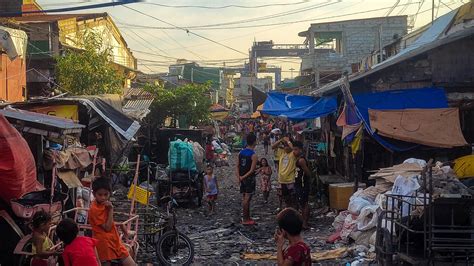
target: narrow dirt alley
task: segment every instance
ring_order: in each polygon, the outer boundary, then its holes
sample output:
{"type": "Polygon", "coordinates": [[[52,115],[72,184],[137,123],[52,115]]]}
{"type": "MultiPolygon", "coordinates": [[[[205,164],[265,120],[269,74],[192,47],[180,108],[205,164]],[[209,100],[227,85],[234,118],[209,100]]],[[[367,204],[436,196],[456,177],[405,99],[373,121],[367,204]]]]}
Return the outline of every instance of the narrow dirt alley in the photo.
{"type": "MultiPolygon", "coordinates": [[[[234,152],[229,161],[229,166],[215,168],[215,174],[218,179],[220,189],[216,206],[216,213],[208,215],[206,204],[199,208],[178,208],[178,227],[191,238],[195,246],[195,264],[247,264],[267,264],[273,262],[265,261],[251,261],[243,260],[241,256],[244,252],[255,253],[274,253],[276,249],[273,238],[273,234],[276,228],[276,216],[278,205],[278,198],[276,194],[276,176],[272,175],[272,187],[269,202],[265,204],[257,181],[257,190],[251,204],[251,215],[258,225],[253,226],[244,226],[240,224],[241,218],[241,197],[234,172],[238,153],[234,152]]],[[[333,217],[319,216],[314,214],[316,208],[311,200],[313,214],[310,221],[311,230],[305,231],[304,236],[306,240],[311,246],[312,252],[332,249],[336,246],[326,244],[325,240],[330,233],[333,217]]],[[[256,150],[259,157],[265,156],[262,145],[258,145],[256,150]]],[[[266,157],[270,162],[273,156],[269,153],[266,157]]]]}

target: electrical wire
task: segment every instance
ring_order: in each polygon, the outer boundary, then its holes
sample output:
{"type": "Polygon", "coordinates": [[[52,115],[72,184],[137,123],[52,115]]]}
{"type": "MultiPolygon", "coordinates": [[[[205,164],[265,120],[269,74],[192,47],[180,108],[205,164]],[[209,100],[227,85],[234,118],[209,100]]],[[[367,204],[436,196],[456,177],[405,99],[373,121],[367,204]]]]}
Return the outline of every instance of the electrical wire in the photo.
{"type": "MultiPolygon", "coordinates": [[[[197,30],[216,30],[237,29],[263,27],[282,25],[287,25],[305,22],[311,22],[323,20],[330,19],[345,17],[349,16],[365,14],[375,12],[386,10],[392,8],[392,6],[386,7],[368,10],[350,13],[338,15],[323,17],[314,18],[299,20],[282,22],[265,24],[246,25],[242,26],[224,27],[195,28],[199,26],[186,26],[180,27],[176,26],[168,27],[161,27],[141,25],[133,25],[140,28],[152,29],[173,30],[180,30],[189,31],[190,29],[197,30]]],[[[421,2],[413,2],[407,5],[419,4],[421,2]]],[[[403,4],[398,6],[403,6],[407,4],[403,4]]],[[[123,6],[126,8],[131,8],[127,6],[123,6]]]]}
{"type": "Polygon", "coordinates": [[[123,6],[127,4],[137,3],[141,1],[142,0],[113,0],[115,1],[104,3],[100,3],[89,5],[82,6],[66,7],[55,9],[39,10],[35,10],[15,12],[2,12],[0,13],[0,17],[10,17],[21,16],[25,14],[32,14],[53,13],[57,13],[83,10],[92,9],[111,7],[118,6],[123,6]]]}
{"type": "Polygon", "coordinates": [[[123,6],[126,8],[134,11],[143,15],[154,19],[163,23],[174,27],[178,29],[180,29],[188,33],[204,39],[208,41],[212,42],[219,45],[231,50],[242,54],[247,55],[247,54],[243,52],[229,46],[213,40],[211,39],[196,33],[192,32],[187,29],[177,26],[171,23],[165,21],[156,17],[145,13],[130,7],[126,6],[123,6]]]}
{"type": "Polygon", "coordinates": [[[308,3],[308,1],[298,1],[300,2],[284,3],[270,3],[268,4],[251,6],[239,5],[232,4],[232,5],[217,6],[213,6],[191,5],[170,5],[154,3],[146,2],[142,4],[152,5],[170,8],[189,8],[210,9],[221,9],[232,8],[253,9],[280,6],[293,6],[308,3]]]}

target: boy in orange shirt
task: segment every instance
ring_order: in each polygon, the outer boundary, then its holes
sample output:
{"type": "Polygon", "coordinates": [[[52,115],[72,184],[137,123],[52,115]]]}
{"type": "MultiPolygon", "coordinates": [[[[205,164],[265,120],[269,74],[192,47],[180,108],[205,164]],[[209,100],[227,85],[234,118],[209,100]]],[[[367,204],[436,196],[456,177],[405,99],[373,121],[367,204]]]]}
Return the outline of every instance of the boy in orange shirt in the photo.
{"type": "Polygon", "coordinates": [[[109,179],[100,177],[93,181],[92,188],[95,199],[92,203],[89,212],[89,222],[92,227],[93,237],[99,241],[96,247],[102,265],[111,265],[111,261],[119,261],[120,264],[124,266],[135,266],[136,264],[129,254],[126,248],[121,241],[113,219],[113,204],[109,201],[111,194],[111,185],[109,179]]]}

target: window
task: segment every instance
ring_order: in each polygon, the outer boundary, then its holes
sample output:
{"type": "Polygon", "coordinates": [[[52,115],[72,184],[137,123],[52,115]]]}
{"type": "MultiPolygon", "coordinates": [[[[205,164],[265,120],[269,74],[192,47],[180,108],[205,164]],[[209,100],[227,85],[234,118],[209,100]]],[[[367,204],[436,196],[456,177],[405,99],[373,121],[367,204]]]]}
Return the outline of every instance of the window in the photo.
{"type": "Polygon", "coordinates": [[[338,53],[342,53],[343,52],[342,41],[342,32],[316,32],[315,35],[315,44],[316,48],[325,49],[331,49],[338,53]]]}

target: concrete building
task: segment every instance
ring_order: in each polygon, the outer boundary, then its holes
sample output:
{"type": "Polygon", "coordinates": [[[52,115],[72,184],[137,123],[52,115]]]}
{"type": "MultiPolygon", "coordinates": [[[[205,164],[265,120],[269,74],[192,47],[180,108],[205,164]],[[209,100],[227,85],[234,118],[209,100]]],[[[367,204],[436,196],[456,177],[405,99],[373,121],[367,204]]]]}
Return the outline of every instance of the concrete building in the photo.
{"type": "Polygon", "coordinates": [[[313,87],[317,87],[340,78],[342,73],[346,71],[350,73],[358,71],[357,66],[361,59],[382,47],[398,39],[407,33],[407,16],[393,16],[387,17],[374,18],[311,24],[307,31],[301,32],[298,35],[306,38],[305,43],[309,43],[309,55],[302,55],[301,72],[302,75],[314,75],[314,83],[313,87]]]}
{"type": "Polygon", "coordinates": [[[48,95],[55,82],[55,63],[54,56],[58,56],[62,54],[64,50],[71,49],[82,49],[81,42],[81,38],[86,31],[89,31],[100,34],[105,46],[111,47],[111,62],[118,72],[122,73],[125,78],[124,87],[124,91],[131,86],[131,81],[135,76],[137,68],[136,58],[134,57],[122,35],[110,16],[106,13],[93,13],[89,14],[61,14],[57,15],[37,14],[31,14],[27,16],[13,18],[13,22],[26,30],[29,40],[27,52],[27,56],[29,61],[29,68],[34,70],[27,72],[27,85],[30,96],[39,96],[48,95]]]}
{"type": "Polygon", "coordinates": [[[25,100],[27,94],[26,87],[26,54],[27,36],[25,32],[20,30],[7,27],[0,26],[0,101],[13,102],[25,100]]]}
{"type": "Polygon", "coordinates": [[[273,90],[273,77],[269,76],[261,78],[245,76],[241,76],[240,78],[235,79],[234,97],[235,101],[234,103],[241,112],[252,112],[253,108],[252,103],[252,86],[253,86],[262,91],[267,92],[273,90]]]}
{"type": "Polygon", "coordinates": [[[171,65],[169,67],[169,76],[178,76],[178,85],[188,83],[195,83],[202,84],[210,82],[211,86],[211,98],[214,103],[222,103],[226,94],[226,90],[224,87],[224,72],[222,68],[212,67],[203,67],[198,64],[194,62],[189,62],[185,60],[179,60],[177,64],[171,65]]]}

